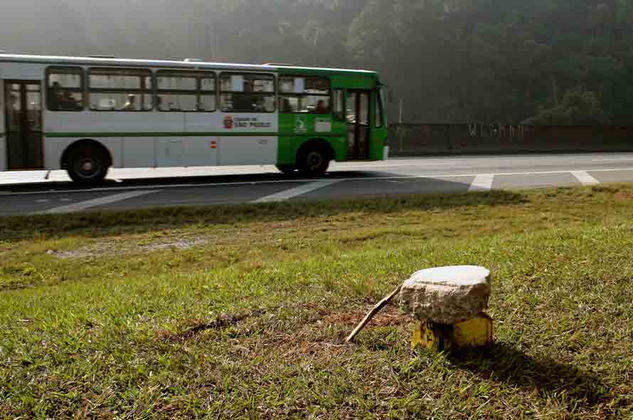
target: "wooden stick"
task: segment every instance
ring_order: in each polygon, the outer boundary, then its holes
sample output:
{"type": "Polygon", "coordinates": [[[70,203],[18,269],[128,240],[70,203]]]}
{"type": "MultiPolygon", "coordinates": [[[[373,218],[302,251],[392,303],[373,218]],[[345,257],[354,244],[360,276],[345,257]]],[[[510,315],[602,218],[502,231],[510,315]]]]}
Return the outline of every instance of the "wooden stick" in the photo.
{"type": "Polygon", "coordinates": [[[400,285],[390,294],[383,299],[377,304],[371,310],[346,339],[346,343],[352,342],[355,337],[367,324],[370,320],[392,300],[400,291],[402,286],[400,285]]]}

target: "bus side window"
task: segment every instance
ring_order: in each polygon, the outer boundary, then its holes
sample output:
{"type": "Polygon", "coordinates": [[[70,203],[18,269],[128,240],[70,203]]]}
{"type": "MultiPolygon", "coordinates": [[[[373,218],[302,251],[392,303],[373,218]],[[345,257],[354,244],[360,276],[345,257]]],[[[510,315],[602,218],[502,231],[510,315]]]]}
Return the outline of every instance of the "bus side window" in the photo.
{"type": "Polygon", "coordinates": [[[220,105],[223,112],[267,113],[275,112],[276,107],[275,82],[274,76],[270,74],[248,73],[234,73],[222,73],[220,76],[220,105]]]}
{"type": "Polygon", "coordinates": [[[156,100],[159,111],[202,112],[212,112],[216,110],[215,79],[215,73],[210,72],[190,71],[159,70],[156,74],[157,95],[156,100]]]}
{"type": "Polygon", "coordinates": [[[282,113],[300,113],[323,114],[330,114],[332,109],[331,105],[330,80],[324,77],[286,76],[279,77],[279,96],[280,108],[282,113]]]}
{"type": "Polygon", "coordinates": [[[98,68],[91,68],[88,72],[88,81],[90,109],[94,111],[125,111],[129,112],[150,111],[153,107],[153,81],[151,71],[147,69],[98,68]]]}
{"type": "Polygon", "coordinates": [[[46,82],[47,90],[46,94],[47,98],[47,108],[52,111],[79,111],[83,110],[83,69],[75,67],[49,67],[47,70],[47,80],[46,82]]]}

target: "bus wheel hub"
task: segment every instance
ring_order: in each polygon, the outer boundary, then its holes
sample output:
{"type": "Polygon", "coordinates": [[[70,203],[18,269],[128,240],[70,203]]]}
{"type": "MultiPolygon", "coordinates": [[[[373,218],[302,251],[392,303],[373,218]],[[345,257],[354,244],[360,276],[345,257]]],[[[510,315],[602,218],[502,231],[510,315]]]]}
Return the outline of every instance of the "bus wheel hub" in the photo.
{"type": "Polygon", "coordinates": [[[308,161],[312,168],[314,168],[318,167],[321,163],[321,158],[320,154],[316,153],[312,153],[309,157],[308,161]]]}
{"type": "Polygon", "coordinates": [[[86,161],[84,161],[81,166],[82,171],[87,172],[91,172],[94,168],[94,164],[92,161],[88,160],[86,161]]]}

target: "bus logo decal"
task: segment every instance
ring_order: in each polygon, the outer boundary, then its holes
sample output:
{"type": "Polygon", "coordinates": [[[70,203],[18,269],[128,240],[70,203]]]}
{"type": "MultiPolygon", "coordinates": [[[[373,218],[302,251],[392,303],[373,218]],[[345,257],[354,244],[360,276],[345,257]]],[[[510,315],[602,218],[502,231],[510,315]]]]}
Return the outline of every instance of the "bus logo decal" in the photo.
{"type": "Polygon", "coordinates": [[[307,131],[307,120],[305,115],[295,115],[295,117],[294,132],[298,134],[306,133],[307,131]]]}

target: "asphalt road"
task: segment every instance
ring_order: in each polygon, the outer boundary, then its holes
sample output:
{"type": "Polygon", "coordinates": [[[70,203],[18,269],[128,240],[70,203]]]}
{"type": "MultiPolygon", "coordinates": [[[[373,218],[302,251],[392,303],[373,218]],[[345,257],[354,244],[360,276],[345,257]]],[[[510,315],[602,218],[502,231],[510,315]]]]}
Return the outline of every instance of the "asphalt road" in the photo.
{"type": "Polygon", "coordinates": [[[329,174],[319,180],[281,175],[273,166],[267,166],[158,169],[112,169],[104,185],[93,188],[77,187],[70,182],[64,171],[0,172],[0,216],[33,213],[62,213],[88,210],[144,208],[162,206],[201,205],[315,199],[331,199],[418,193],[484,191],[492,189],[515,189],[557,186],[592,185],[603,183],[633,182],[633,153],[537,155],[400,158],[382,162],[333,163],[329,174]]]}

